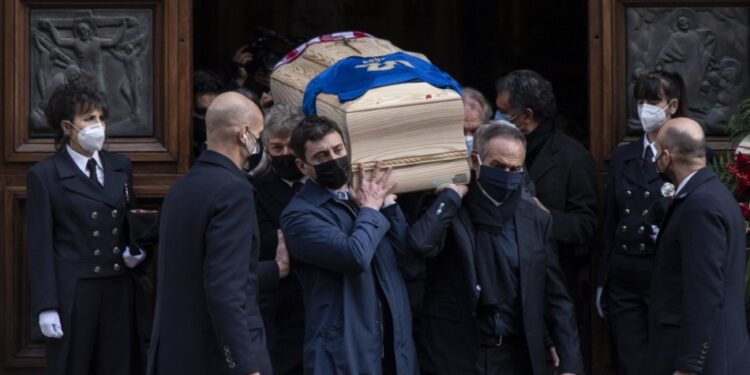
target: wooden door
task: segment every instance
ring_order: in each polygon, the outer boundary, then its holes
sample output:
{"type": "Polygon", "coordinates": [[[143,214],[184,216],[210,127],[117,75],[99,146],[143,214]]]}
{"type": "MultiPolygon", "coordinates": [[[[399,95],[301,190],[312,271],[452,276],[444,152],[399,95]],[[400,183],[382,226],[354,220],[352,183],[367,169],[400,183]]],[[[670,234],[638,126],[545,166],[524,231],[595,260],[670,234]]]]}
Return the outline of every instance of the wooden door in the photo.
{"type": "Polygon", "coordinates": [[[124,0],[94,1],[6,0],[0,6],[0,104],[0,264],[0,374],[41,374],[45,363],[43,339],[37,327],[37,318],[30,314],[25,242],[24,211],[26,200],[25,174],[29,166],[53,154],[54,145],[41,111],[50,92],[71,74],[89,74],[104,91],[110,106],[106,149],[124,154],[133,161],[135,190],[141,207],[158,207],[168,188],[188,169],[191,137],[192,2],[177,0],[124,0]],[[87,25],[95,37],[112,41],[87,55],[60,40],[77,39],[76,26],[87,25]],[[58,32],[59,40],[52,35],[52,27],[58,32]]]}

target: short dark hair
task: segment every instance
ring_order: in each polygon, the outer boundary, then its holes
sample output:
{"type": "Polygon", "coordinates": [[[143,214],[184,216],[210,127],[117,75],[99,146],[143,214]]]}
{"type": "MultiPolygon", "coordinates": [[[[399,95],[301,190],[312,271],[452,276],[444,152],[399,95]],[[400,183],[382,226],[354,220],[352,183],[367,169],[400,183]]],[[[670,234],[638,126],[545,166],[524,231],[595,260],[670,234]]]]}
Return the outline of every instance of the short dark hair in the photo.
{"type": "Polygon", "coordinates": [[[58,149],[69,143],[69,137],[65,133],[60,123],[66,120],[72,123],[76,115],[84,114],[97,109],[101,110],[104,117],[108,116],[108,107],[107,102],[103,94],[82,79],[78,79],[67,83],[57,88],[51,95],[45,109],[45,115],[49,125],[53,130],[55,134],[55,144],[58,149]]]}
{"type": "Polygon", "coordinates": [[[307,116],[296,126],[292,132],[290,143],[293,151],[297,158],[306,161],[305,152],[306,154],[306,141],[317,141],[323,138],[332,132],[336,132],[344,138],[343,134],[338,125],[328,118],[319,116],[307,116]]]}
{"type": "Polygon", "coordinates": [[[674,99],[678,99],[678,107],[673,117],[682,117],[686,115],[685,110],[687,106],[685,99],[685,88],[684,81],[680,74],[671,72],[661,71],[652,71],[639,76],[635,84],[633,91],[633,96],[636,101],[641,100],[649,100],[658,101],[664,99],[668,102],[674,99]]]}
{"type": "Polygon", "coordinates": [[[497,95],[508,91],[510,105],[518,111],[529,107],[534,113],[534,117],[539,120],[555,117],[557,111],[556,100],[551,83],[538,73],[531,70],[516,70],[509,73],[498,80],[496,87],[497,95]]]}
{"type": "Polygon", "coordinates": [[[477,152],[483,160],[486,156],[490,141],[496,138],[502,138],[517,141],[523,145],[524,149],[526,148],[526,139],[518,128],[512,124],[506,121],[493,121],[488,124],[483,125],[478,128],[475,134],[475,147],[477,152]]]}
{"type": "Polygon", "coordinates": [[[194,96],[205,94],[219,94],[223,92],[225,87],[224,82],[218,74],[212,71],[203,69],[198,69],[193,74],[193,92],[194,96]]]}
{"type": "Polygon", "coordinates": [[[669,127],[666,131],[661,144],[661,148],[670,150],[674,154],[676,159],[681,159],[686,162],[690,162],[697,158],[703,158],[707,155],[705,154],[706,146],[705,137],[701,137],[697,139],[692,137],[688,132],[680,130],[676,127],[669,127]]]}

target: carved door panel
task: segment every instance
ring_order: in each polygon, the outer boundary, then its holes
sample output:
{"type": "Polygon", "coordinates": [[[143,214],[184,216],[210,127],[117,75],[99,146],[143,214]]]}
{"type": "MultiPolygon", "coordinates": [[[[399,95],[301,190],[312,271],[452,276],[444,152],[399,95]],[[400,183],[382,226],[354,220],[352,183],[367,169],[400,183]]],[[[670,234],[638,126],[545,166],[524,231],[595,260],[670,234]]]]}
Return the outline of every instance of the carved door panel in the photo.
{"type": "Polygon", "coordinates": [[[110,109],[107,125],[108,138],[105,148],[125,155],[133,161],[135,190],[141,207],[158,208],[168,189],[188,168],[190,149],[192,45],[192,2],[179,0],[109,1],[79,0],[75,1],[7,0],[0,5],[0,104],[0,276],[0,374],[42,374],[45,361],[43,340],[37,326],[37,318],[30,314],[25,242],[24,211],[26,200],[25,174],[31,165],[51,155],[55,149],[51,130],[47,125],[43,109],[50,94],[55,88],[73,78],[82,77],[104,92],[110,109]]]}
{"type": "MultiPolygon", "coordinates": [[[[589,94],[591,150],[599,170],[600,192],[605,192],[608,169],[608,161],[612,151],[618,144],[636,139],[642,133],[633,96],[634,81],[640,74],[653,70],[661,70],[679,73],[685,82],[685,97],[683,101],[688,116],[698,121],[706,131],[708,144],[719,155],[733,148],[724,127],[735,110],[736,103],[750,95],[749,76],[740,72],[747,72],[750,67],[749,46],[750,0],[705,1],[694,0],[589,0],[588,48],[589,52],[589,94]]],[[[592,374],[606,374],[615,373],[609,349],[610,341],[601,319],[594,317],[592,323],[594,328],[592,374]]],[[[592,270],[597,268],[599,251],[594,251],[592,270]]]]}

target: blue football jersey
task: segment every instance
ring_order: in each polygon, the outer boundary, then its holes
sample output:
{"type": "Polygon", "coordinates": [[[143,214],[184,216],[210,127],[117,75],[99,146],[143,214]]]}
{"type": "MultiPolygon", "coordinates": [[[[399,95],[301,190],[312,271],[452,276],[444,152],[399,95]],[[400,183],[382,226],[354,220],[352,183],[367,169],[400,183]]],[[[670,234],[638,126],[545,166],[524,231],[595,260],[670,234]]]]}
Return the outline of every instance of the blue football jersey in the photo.
{"type": "Polygon", "coordinates": [[[403,52],[397,52],[383,56],[371,57],[352,56],[339,61],[321,73],[309,82],[305,90],[303,100],[303,110],[306,115],[316,115],[315,99],[319,93],[336,94],[341,103],[356,99],[365,94],[368,90],[379,87],[410,82],[426,82],[438,88],[449,88],[461,95],[460,85],[447,74],[428,62],[403,52]]]}

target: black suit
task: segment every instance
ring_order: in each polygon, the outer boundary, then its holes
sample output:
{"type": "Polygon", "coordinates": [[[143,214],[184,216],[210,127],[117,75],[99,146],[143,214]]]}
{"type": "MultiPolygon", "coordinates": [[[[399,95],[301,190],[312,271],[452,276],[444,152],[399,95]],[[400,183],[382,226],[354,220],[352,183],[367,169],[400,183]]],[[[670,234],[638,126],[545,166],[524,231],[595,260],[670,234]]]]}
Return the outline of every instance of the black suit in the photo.
{"type": "Polygon", "coordinates": [[[746,261],[746,247],[745,226],[739,207],[733,196],[707,166],[697,172],[677,194],[667,212],[658,237],[650,301],[648,360],[643,372],[658,375],[670,375],[676,370],[690,371],[706,375],[745,374],[750,370],[750,346],[745,318],[745,294],[744,281],[746,261]]]}
{"type": "Polygon", "coordinates": [[[29,169],[27,177],[28,202],[26,207],[28,263],[30,277],[31,309],[34,319],[41,311],[52,309],[58,310],[64,335],[61,339],[49,339],[47,345],[47,374],[86,373],[90,370],[111,373],[138,373],[142,368],[136,341],[133,300],[133,284],[129,270],[122,261],[122,253],[128,241],[124,218],[129,199],[133,199],[130,160],[120,155],[100,150],[99,154],[104,172],[104,187],[100,187],[80,170],[66,150],[62,148],[51,157],[40,162],[29,169]],[[89,298],[100,293],[114,298],[89,298]],[[98,332],[97,323],[109,332],[98,332]]]}
{"type": "MultiPolygon", "coordinates": [[[[410,243],[413,249],[428,258],[426,288],[417,344],[422,370],[433,374],[472,374],[477,372],[482,340],[477,321],[477,309],[481,288],[478,283],[474,253],[485,249],[475,249],[475,230],[468,209],[457,204],[460,200],[454,191],[445,191],[413,226],[410,235],[410,243]]],[[[582,374],[583,370],[573,304],[567,292],[562,273],[559,268],[553,239],[551,218],[524,195],[515,212],[516,238],[518,244],[523,332],[534,375],[547,374],[545,337],[547,329],[555,343],[561,360],[561,370],[582,374]]]]}
{"type": "Polygon", "coordinates": [[[231,160],[220,154],[209,150],[202,153],[193,168],[171,188],[164,201],[160,225],[159,260],[156,313],[149,356],[149,374],[246,374],[258,371],[265,375],[271,373],[262,318],[257,303],[258,282],[256,272],[259,250],[259,240],[252,187],[246,176],[231,160]]]}
{"type": "MultiPolygon", "coordinates": [[[[278,280],[277,289],[268,291],[262,290],[259,299],[260,308],[263,316],[267,332],[269,352],[275,375],[296,374],[302,374],[302,353],[304,338],[304,307],[302,289],[295,273],[291,272],[286,278],[278,280]]],[[[294,189],[271,170],[254,181],[258,223],[260,234],[260,261],[275,262],[276,248],[278,244],[276,231],[280,228],[280,216],[282,211],[291,200],[295,193],[294,189]]]]}
{"type": "Polygon", "coordinates": [[[577,319],[581,333],[583,349],[587,358],[589,352],[590,280],[588,275],[589,265],[589,246],[594,237],[598,220],[597,207],[597,188],[594,163],[590,154],[580,143],[564,134],[556,125],[553,133],[528,168],[528,173],[533,181],[535,194],[545,207],[551,211],[553,222],[553,234],[557,244],[560,265],[566,277],[566,283],[576,306],[577,319]]]}

